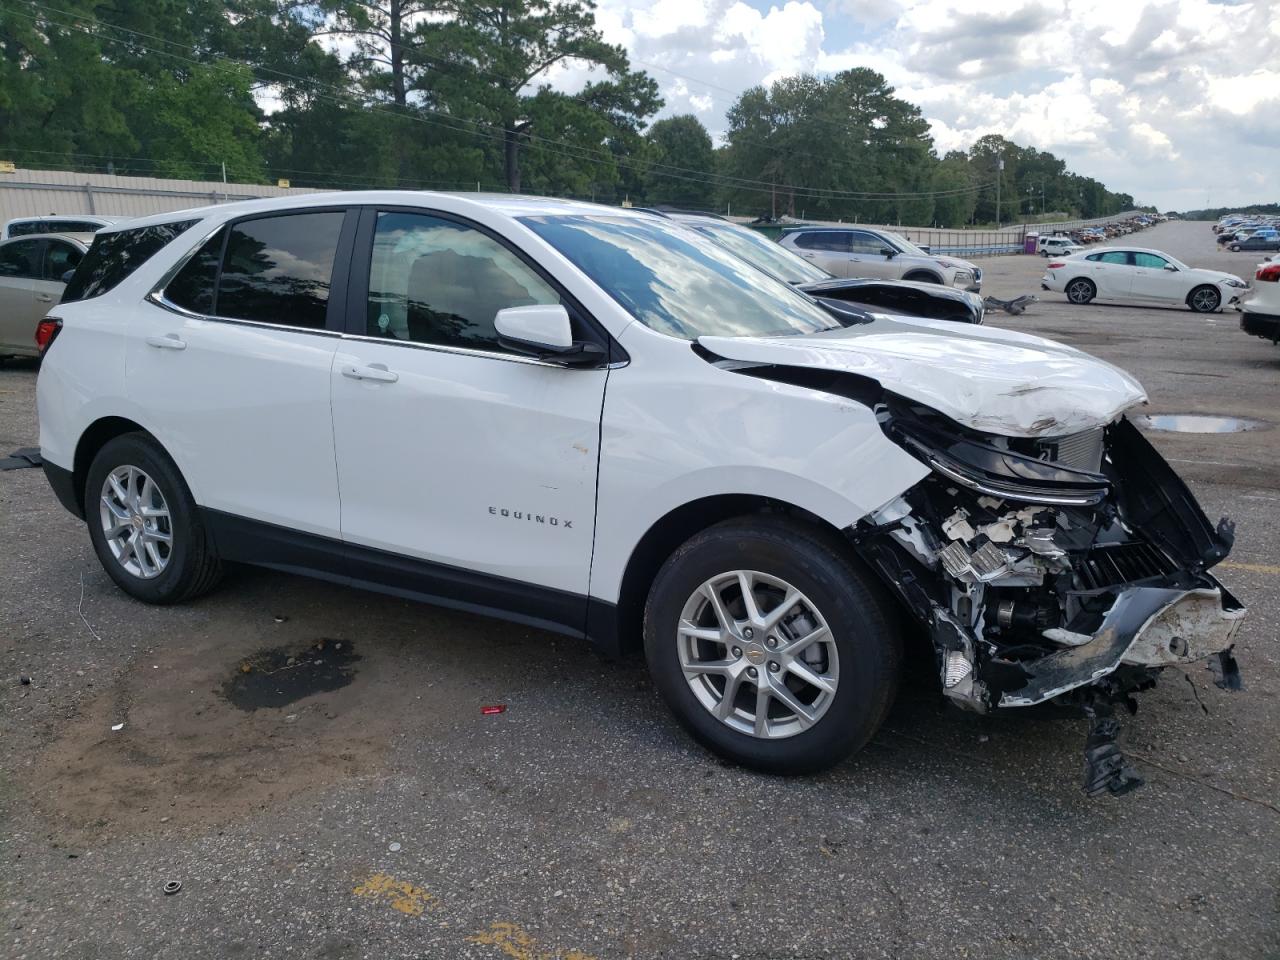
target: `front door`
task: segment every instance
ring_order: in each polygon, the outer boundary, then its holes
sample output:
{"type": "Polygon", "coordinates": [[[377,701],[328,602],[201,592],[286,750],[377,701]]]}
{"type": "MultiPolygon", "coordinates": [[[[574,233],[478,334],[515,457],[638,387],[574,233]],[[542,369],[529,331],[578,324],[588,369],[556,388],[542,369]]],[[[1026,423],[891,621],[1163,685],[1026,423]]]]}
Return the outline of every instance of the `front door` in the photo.
{"type": "Polygon", "coordinates": [[[886,240],[866,231],[855,231],[850,234],[850,261],[846,276],[853,278],[880,278],[897,279],[902,272],[893,259],[882,251],[894,249],[886,240]]]}
{"type": "Polygon", "coordinates": [[[1131,294],[1134,298],[1156,301],[1180,301],[1186,298],[1185,284],[1181,282],[1180,271],[1167,269],[1171,264],[1164,258],[1155,254],[1134,250],[1133,258],[1131,294]]]}
{"type": "Polygon", "coordinates": [[[500,343],[494,328],[496,311],[511,306],[564,303],[573,316],[576,310],[549,281],[501,241],[468,222],[423,212],[369,209],[364,214],[353,268],[347,339],[342,342],[333,370],[333,418],[342,506],[342,529],[354,575],[468,609],[500,609],[541,625],[583,624],[592,546],[600,422],[608,369],[571,369],[519,355],[500,343]]]}

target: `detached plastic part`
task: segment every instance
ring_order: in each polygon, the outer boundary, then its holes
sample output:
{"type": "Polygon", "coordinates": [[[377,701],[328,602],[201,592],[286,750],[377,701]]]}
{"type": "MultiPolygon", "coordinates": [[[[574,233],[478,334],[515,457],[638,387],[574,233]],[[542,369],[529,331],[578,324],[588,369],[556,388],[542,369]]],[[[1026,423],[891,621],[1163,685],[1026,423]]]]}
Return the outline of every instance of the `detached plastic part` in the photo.
{"type": "Polygon", "coordinates": [[[1115,796],[1127,793],[1144,785],[1145,781],[1125,759],[1118,746],[1117,741],[1120,725],[1118,720],[1110,716],[1094,717],[1085,747],[1083,789],[1087,796],[1094,797],[1109,794],[1115,796]]]}

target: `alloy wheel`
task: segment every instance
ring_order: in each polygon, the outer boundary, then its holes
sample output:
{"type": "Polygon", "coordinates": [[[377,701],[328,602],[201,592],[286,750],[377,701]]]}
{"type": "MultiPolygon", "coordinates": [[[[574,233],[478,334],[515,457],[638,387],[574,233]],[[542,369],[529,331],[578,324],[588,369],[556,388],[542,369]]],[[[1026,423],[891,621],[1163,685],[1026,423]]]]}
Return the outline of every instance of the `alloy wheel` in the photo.
{"type": "Polygon", "coordinates": [[[1074,303],[1081,304],[1089,302],[1092,297],[1092,289],[1087,281],[1074,281],[1067,288],[1066,292],[1069,300],[1074,303]]]}
{"type": "Polygon", "coordinates": [[[1221,299],[1215,290],[1205,288],[1196,291],[1192,296],[1192,307],[1199,312],[1207,313],[1215,311],[1218,307],[1221,299]]]}
{"type": "Polygon", "coordinates": [[[795,735],[816,725],[834,700],[840,675],[836,642],[821,612],[801,591],[779,578],[756,571],[733,570],[708,579],[689,597],[682,610],[676,636],[681,670],[698,702],[720,722],[740,733],[763,739],[779,739],[795,735]]]}
{"type": "Polygon", "coordinates": [[[100,495],[100,520],[105,541],[113,556],[125,571],[141,579],[153,579],[165,571],[173,554],[173,530],[168,504],[159,487],[147,473],[132,465],[125,465],[116,468],[106,475],[100,495]]]}

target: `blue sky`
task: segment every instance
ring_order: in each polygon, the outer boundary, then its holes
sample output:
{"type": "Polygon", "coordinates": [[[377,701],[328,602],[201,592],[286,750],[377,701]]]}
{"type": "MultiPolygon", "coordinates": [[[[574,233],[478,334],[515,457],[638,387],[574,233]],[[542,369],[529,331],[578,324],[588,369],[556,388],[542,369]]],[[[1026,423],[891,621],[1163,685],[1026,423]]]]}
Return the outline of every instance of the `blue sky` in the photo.
{"type": "MultiPolygon", "coordinates": [[[[724,129],[724,113],[740,90],[801,71],[832,72],[857,65],[875,68],[925,113],[940,150],[966,147],[983,134],[998,133],[1063,157],[1073,169],[1167,209],[1280,200],[1276,173],[1280,131],[1280,0],[829,0],[598,0],[597,18],[609,39],[626,47],[636,64],[658,79],[668,103],[664,113],[694,112],[715,135],[724,129]]],[[[582,79],[571,66],[551,78],[556,85],[574,85],[582,79]]]]}

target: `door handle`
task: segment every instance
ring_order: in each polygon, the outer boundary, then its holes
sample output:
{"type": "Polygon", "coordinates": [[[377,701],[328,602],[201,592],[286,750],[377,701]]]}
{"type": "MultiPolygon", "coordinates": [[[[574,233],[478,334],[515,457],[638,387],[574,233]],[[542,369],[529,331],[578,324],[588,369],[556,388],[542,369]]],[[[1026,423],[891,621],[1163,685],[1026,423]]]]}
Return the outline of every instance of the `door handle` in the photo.
{"type": "Polygon", "coordinates": [[[342,368],[342,375],[353,380],[366,380],[390,383],[398,382],[398,374],[387,369],[385,365],[376,363],[367,365],[347,365],[342,368]]]}
{"type": "Polygon", "coordinates": [[[55,298],[51,295],[47,294],[41,294],[36,296],[37,302],[45,303],[49,303],[53,302],[55,298]]]}
{"type": "Polygon", "coordinates": [[[162,349],[185,350],[187,345],[177,334],[168,334],[164,336],[159,336],[147,337],[145,342],[150,346],[162,349]]]}

